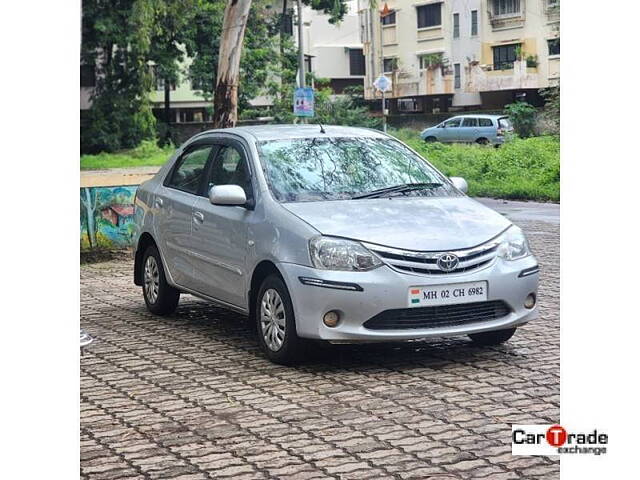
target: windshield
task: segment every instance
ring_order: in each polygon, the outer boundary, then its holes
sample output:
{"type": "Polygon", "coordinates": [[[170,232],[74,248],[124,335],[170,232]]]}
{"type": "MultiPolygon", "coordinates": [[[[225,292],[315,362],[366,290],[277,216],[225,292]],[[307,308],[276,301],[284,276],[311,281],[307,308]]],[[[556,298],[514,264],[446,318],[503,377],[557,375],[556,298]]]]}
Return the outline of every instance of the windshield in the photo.
{"type": "Polygon", "coordinates": [[[279,201],[288,202],[349,199],[379,190],[411,184],[422,184],[409,188],[402,188],[380,193],[390,195],[437,196],[456,196],[460,195],[443,176],[420,157],[396,140],[365,137],[316,137],[258,142],[258,150],[272,193],[279,201]]]}

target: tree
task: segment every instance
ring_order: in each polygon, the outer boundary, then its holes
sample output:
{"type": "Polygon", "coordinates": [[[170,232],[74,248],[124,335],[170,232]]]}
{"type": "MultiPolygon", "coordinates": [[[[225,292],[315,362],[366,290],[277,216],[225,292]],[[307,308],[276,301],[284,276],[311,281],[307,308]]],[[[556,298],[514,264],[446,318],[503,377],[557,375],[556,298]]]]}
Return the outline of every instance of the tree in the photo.
{"type": "Polygon", "coordinates": [[[525,102],[521,101],[505,105],[505,112],[513,123],[515,132],[522,138],[527,138],[533,136],[535,131],[536,115],[537,111],[536,108],[525,102]]]}
{"type": "Polygon", "coordinates": [[[102,2],[98,0],[85,0],[83,4],[81,60],[85,64],[95,66],[96,82],[90,107],[81,132],[81,150],[87,152],[110,151],[135,147],[144,139],[151,138],[155,135],[155,123],[148,94],[151,89],[151,75],[147,63],[153,25],[153,0],[116,0],[112,2],[102,2]]]}
{"type": "MultiPolygon", "coordinates": [[[[222,39],[220,43],[214,99],[214,128],[224,128],[234,126],[237,120],[238,86],[240,75],[240,63],[245,31],[251,5],[251,0],[229,0],[225,10],[222,29],[222,39]]],[[[330,23],[336,23],[342,19],[347,10],[345,0],[305,0],[304,4],[309,5],[314,9],[330,14],[330,23]]]]}
{"type": "Polygon", "coordinates": [[[237,92],[239,77],[240,60],[249,10],[251,5],[251,0],[229,0],[225,9],[217,72],[216,85],[214,96],[214,109],[213,124],[214,128],[234,127],[237,120],[237,92]]]}

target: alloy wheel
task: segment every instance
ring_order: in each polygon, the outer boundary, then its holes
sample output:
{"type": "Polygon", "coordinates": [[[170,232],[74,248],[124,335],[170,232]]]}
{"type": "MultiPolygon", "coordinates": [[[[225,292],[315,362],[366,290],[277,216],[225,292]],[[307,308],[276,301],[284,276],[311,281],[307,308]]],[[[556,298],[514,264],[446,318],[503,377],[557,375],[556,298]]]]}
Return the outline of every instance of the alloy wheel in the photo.
{"type": "Polygon", "coordinates": [[[283,300],[275,289],[269,289],[264,292],[260,305],[260,322],[263,338],[268,348],[274,352],[280,350],[284,342],[286,325],[286,317],[283,300]]]}
{"type": "Polygon", "coordinates": [[[159,270],[158,265],[154,256],[148,256],[145,264],[144,275],[144,288],[148,301],[154,305],[157,301],[159,289],[159,270]]]}

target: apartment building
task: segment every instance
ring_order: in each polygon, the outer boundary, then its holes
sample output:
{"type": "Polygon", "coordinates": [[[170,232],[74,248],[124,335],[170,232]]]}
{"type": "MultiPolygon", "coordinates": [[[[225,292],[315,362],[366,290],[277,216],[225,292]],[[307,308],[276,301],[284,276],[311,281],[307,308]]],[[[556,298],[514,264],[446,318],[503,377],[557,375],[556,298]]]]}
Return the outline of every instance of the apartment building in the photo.
{"type": "Polygon", "coordinates": [[[487,108],[499,108],[519,97],[536,104],[541,103],[539,89],[558,84],[560,75],[559,0],[387,0],[385,10],[388,14],[381,16],[379,9],[371,9],[369,0],[359,0],[360,27],[366,66],[365,87],[365,98],[373,100],[381,96],[373,87],[373,82],[382,72],[393,81],[393,91],[386,93],[391,111],[441,112],[452,110],[487,108]]]}
{"type": "MultiPolygon", "coordinates": [[[[345,87],[363,84],[365,72],[364,57],[360,40],[357,5],[357,0],[347,1],[348,10],[342,22],[335,24],[329,23],[329,16],[308,7],[302,8],[303,32],[303,47],[305,55],[305,71],[313,73],[315,77],[328,79],[330,87],[337,93],[342,93],[345,87]]],[[[205,123],[211,121],[211,102],[207,102],[199,93],[197,86],[192,84],[186,73],[191,61],[187,58],[181,69],[180,81],[175,84],[171,84],[169,90],[171,123],[205,123]]],[[[81,111],[90,108],[91,96],[96,80],[95,68],[85,65],[81,65],[80,94],[81,111]]],[[[165,84],[164,79],[154,75],[154,89],[151,95],[154,113],[159,119],[164,119],[164,106],[165,84]]],[[[296,3],[289,0],[284,10],[285,32],[292,36],[297,46],[297,13],[292,6],[296,3]]],[[[271,106],[271,99],[262,94],[249,102],[256,108],[271,106]]],[[[275,2],[270,9],[273,15],[282,15],[284,3],[280,0],[275,2]]]]}

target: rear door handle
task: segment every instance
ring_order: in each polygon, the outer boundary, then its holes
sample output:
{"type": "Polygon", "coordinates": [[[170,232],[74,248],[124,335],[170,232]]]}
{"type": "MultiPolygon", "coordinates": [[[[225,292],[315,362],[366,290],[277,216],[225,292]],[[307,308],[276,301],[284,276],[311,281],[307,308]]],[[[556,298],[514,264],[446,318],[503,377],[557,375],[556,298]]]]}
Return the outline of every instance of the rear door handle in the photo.
{"type": "Polygon", "coordinates": [[[204,214],[198,211],[197,211],[193,213],[193,217],[196,222],[203,223],[204,221],[204,214]]]}
{"type": "Polygon", "coordinates": [[[155,206],[158,208],[162,208],[163,206],[163,202],[162,198],[156,198],[155,201],[155,206]]]}

